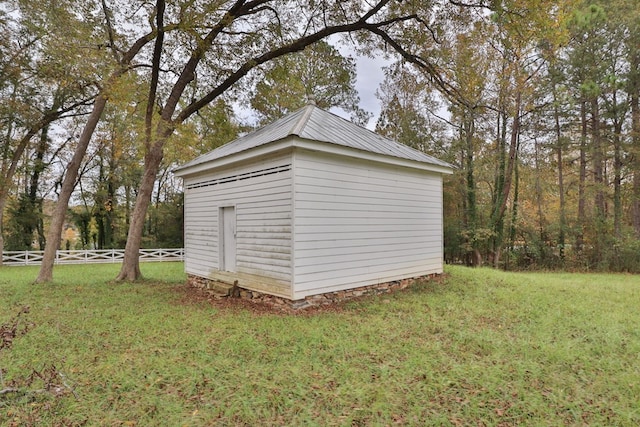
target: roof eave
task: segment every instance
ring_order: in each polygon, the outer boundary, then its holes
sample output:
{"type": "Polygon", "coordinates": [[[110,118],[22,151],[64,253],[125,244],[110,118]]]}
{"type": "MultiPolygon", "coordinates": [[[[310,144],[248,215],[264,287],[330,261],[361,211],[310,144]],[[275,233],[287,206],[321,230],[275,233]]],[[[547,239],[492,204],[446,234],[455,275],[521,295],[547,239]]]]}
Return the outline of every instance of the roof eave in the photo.
{"type": "Polygon", "coordinates": [[[395,166],[399,166],[444,174],[453,174],[453,168],[437,164],[402,158],[358,149],[329,142],[311,140],[294,135],[290,135],[284,138],[247,150],[193,165],[180,167],[174,170],[174,174],[179,177],[184,177],[201,173],[216,168],[225,167],[237,163],[277,153],[293,147],[371,161],[395,166]]]}
{"type": "Polygon", "coordinates": [[[294,140],[292,145],[297,148],[301,148],[309,150],[316,151],[365,160],[368,160],[389,165],[405,167],[443,174],[452,174],[454,169],[440,165],[377,153],[344,146],[337,144],[318,141],[300,138],[294,140]]]}
{"type": "Polygon", "coordinates": [[[208,171],[215,168],[225,167],[237,163],[255,158],[262,157],[280,152],[292,147],[293,137],[287,137],[254,148],[236,153],[230,154],[226,156],[209,160],[204,162],[189,166],[185,166],[179,167],[173,170],[174,175],[182,178],[208,171]]]}

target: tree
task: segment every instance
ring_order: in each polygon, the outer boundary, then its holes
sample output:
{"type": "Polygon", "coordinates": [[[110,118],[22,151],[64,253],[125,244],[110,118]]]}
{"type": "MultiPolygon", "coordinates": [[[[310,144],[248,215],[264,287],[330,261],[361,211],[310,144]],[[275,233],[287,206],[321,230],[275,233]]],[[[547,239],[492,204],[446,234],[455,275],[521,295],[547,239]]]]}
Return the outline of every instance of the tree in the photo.
{"type": "Polygon", "coordinates": [[[568,139],[564,134],[564,123],[566,119],[568,109],[569,97],[566,88],[563,84],[565,77],[560,69],[559,59],[554,56],[548,58],[548,64],[547,81],[550,88],[553,123],[553,139],[555,144],[559,207],[558,242],[560,265],[564,265],[567,228],[567,214],[565,180],[564,170],[565,166],[565,152],[568,147],[568,139]]]}
{"type": "MultiPolygon", "coordinates": [[[[353,86],[353,60],[340,56],[332,44],[343,34],[361,51],[399,60],[386,70],[385,82],[377,92],[383,107],[376,131],[459,165],[444,194],[454,213],[446,215],[447,245],[457,245],[449,254],[476,265],[486,261],[507,268],[536,261],[552,267],[556,253],[569,266],[622,266],[626,243],[640,233],[640,95],[639,14],[635,0],[615,0],[605,3],[588,0],[477,1],[411,0],[281,2],[274,0],[197,0],[188,2],[96,0],[90,2],[13,0],[20,13],[0,15],[0,28],[11,36],[0,40],[0,79],[1,165],[0,206],[9,200],[16,213],[35,207],[43,192],[33,192],[44,178],[48,157],[61,143],[45,136],[69,121],[69,116],[86,114],[83,132],[67,144],[75,152],[66,169],[58,205],[47,238],[47,254],[39,280],[49,280],[68,202],[79,181],[95,224],[97,246],[111,246],[127,237],[126,259],[118,278],[128,280],[139,277],[138,249],[155,242],[174,242],[179,226],[170,231],[162,216],[176,218],[182,206],[169,172],[173,166],[235,138],[242,130],[230,106],[241,101],[259,111],[263,123],[301,106],[311,94],[322,108],[339,107],[361,116],[353,86]],[[583,256],[576,256],[575,248],[583,248],[583,256]],[[74,28],[67,36],[61,29],[74,28]]],[[[32,237],[36,218],[20,232],[32,237]]]]}
{"type": "MultiPolygon", "coordinates": [[[[115,59],[116,65],[109,75],[100,83],[100,90],[94,101],[92,108],[82,132],[78,140],[74,154],[67,167],[65,175],[61,186],[61,190],[51,222],[41,266],[36,282],[40,283],[52,280],[53,274],[53,268],[56,252],[60,244],[62,229],[69,201],[75,187],[79,169],[90,141],[106,106],[109,93],[112,87],[117,85],[121,76],[127,73],[130,69],[132,62],[145,45],[156,37],[158,29],[154,26],[150,32],[137,38],[127,50],[115,45],[116,41],[113,29],[111,25],[111,13],[104,0],[101,7],[105,17],[108,43],[115,59]]],[[[104,44],[96,41],[95,46],[99,48],[104,44]]],[[[158,3],[164,4],[163,0],[158,0],[158,3]]],[[[110,67],[105,67],[108,71],[110,67]]]]}
{"type": "Polygon", "coordinates": [[[354,87],[356,76],[355,61],[349,57],[344,57],[335,47],[322,40],[299,52],[281,57],[271,63],[261,80],[257,83],[250,102],[251,106],[259,115],[260,123],[264,125],[277,119],[288,113],[304,106],[308,99],[312,99],[320,108],[327,109],[338,106],[347,112],[351,112],[356,121],[362,122],[368,115],[358,107],[359,97],[354,87]]]}
{"type": "Polygon", "coordinates": [[[605,219],[604,154],[601,127],[602,123],[600,99],[605,71],[602,47],[607,37],[605,28],[606,14],[603,8],[598,5],[587,5],[575,11],[569,24],[572,34],[572,43],[570,53],[570,79],[580,107],[579,114],[580,119],[579,174],[578,224],[579,231],[576,237],[576,248],[580,253],[584,247],[586,231],[594,229],[595,234],[590,236],[590,242],[596,246],[594,253],[600,253],[605,219]],[[590,188],[594,193],[594,216],[590,228],[587,216],[588,182],[588,158],[591,158],[593,184],[590,188]]]}
{"type": "Polygon", "coordinates": [[[544,52],[557,50],[566,40],[564,24],[571,1],[562,2],[543,0],[526,3],[526,7],[519,1],[498,1],[467,8],[472,4],[453,2],[458,8],[442,8],[429,14],[425,7],[423,19],[428,22],[429,33],[423,34],[409,30],[404,35],[413,41],[415,48],[409,49],[394,45],[395,40],[387,40],[402,56],[404,60],[422,70],[431,89],[437,89],[449,107],[450,116],[447,120],[457,138],[452,142],[460,154],[461,182],[465,186],[461,203],[463,244],[468,255],[468,262],[476,265],[482,262],[482,253],[484,249],[495,265],[500,264],[506,221],[511,218],[510,238],[514,234],[518,202],[517,189],[520,145],[524,118],[536,113],[538,96],[535,92],[543,77],[544,52]],[[487,142],[489,132],[493,132],[494,142],[487,142]],[[487,167],[495,168],[490,175],[487,167]]]}
{"type": "MultiPolygon", "coordinates": [[[[66,59],[59,45],[54,44],[58,40],[54,32],[27,13],[15,9],[10,15],[0,9],[0,29],[6,37],[0,45],[0,121],[3,130],[0,138],[0,228],[2,223],[6,204],[13,186],[13,179],[33,138],[40,133],[41,137],[36,150],[36,159],[32,171],[30,187],[26,191],[29,200],[21,195],[18,202],[37,208],[36,194],[40,175],[44,167],[43,158],[48,144],[47,131],[51,124],[62,119],[82,113],[82,108],[94,97],[90,85],[90,78],[84,69],[65,69],[66,59]]],[[[62,18],[52,11],[52,25],[59,24],[62,18]]],[[[23,231],[28,235],[32,225],[23,224],[23,231]]],[[[2,232],[0,232],[0,255],[4,247],[2,232]]],[[[70,26],[71,17],[65,16],[66,24],[70,26]]],[[[31,241],[29,236],[25,236],[24,240],[31,241]]]]}
{"type": "Polygon", "coordinates": [[[428,84],[425,80],[425,76],[420,75],[419,71],[403,62],[399,62],[392,65],[385,70],[385,79],[376,93],[381,102],[381,113],[376,125],[376,132],[391,139],[432,155],[440,157],[446,157],[451,161],[447,148],[443,145],[446,139],[442,122],[438,115],[443,107],[442,103],[433,92],[428,89],[428,84]]]}
{"type": "Polygon", "coordinates": [[[630,146],[629,153],[631,160],[632,189],[631,210],[631,223],[636,238],[640,238],[640,11],[633,0],[619,0],[615,2],[615,18],[622,23],[623,31],[623,50],[628,68],[626,73],[623,73],[625,88],[628,98],[630,118],[630,146]]]}
{"type": "Polygon", "coordinates": [[[566,32],[562,24],[567,10],[571,5],[570,1],[561,2],[542,0],[537,0],[524,6],[516,1],[503,1],[497,7],[493,18],[497,25],[497,39],[496,50],[501,55],[499,90],[497,110],[498,126],[498,166],[494,186],[494,194],[490,219],[490,227],[492,231],[493,261],[496,266],[500,263],[503,244],[505,215],[512,194],[512,222],[517,216],[517,192],[512,193],[514,182],[514,175],[517,171],[523,118],[537,109],[535,90],[542,80],[542,73],[545,57],[558,49],[566,40],[566,32]],[[510,129],[507,135],[507,125],[510,129]]]}

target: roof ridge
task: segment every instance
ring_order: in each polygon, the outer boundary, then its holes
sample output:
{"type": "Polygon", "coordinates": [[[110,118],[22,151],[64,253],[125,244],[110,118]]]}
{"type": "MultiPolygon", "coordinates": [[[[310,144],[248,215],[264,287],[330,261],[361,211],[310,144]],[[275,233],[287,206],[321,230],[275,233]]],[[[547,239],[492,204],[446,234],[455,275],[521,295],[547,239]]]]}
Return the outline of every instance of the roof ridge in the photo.
{"type": "Polygon", "coordinates": [[[310,104],[305,107],[303,112],[301,116],[298,120],[294,125],[289,134],[294,135],[300,136],[301,133],[307,124],[315,106],[310,104]]]}
{"type": "MultiPolygon", "coordinates": [[[[423,151],[380,134],[362,125],[356,123],[331,111],[315,107],[321,114],[324,114],[340,120],[349,126],[362,132],[366,133],[373,138],[384,141],[385,144],[389,144],[394,148],[391,150],[396,152],[391,155],[398,157],[403,157],[402,155],[398,156],[398,149],[401,151],[406,150],[410,151],[420,156],[423,156],[429,159],[431,163],[442,165],[440,166],[453,167],[447,162],[445,162],[433,156],[428,154],[423,151]]],[[[308,122],[310,113],[306,116],[305,124],[301,127],[301,131],[305,127],[308,122]]],[[[293,134],[302,137],[303,135],[296,133],[293,134]]],[[[365,149],[365,151],[371,151],[375,152],[375,150],[369,150],[365,149]]],[[[330,143],[336,143],[331,141],[324,141],[330,143]]],[[[314,105],[308,105],[313,109],[314,105]]]]}
{"type": "Polygon", "coordinates": [[[304,139],[347,147],[351,149],[370,152],[379,155],[388,156],[420,162],[446,168],[454,168],[450,164],[427,154],[422,151],[399,142],[353,122],[330,111],[324,110],[314,105],[307,105],[271,123],[219,147],[179,167],[179,171],[267,144],[283,140],[288,137],[294,136],[304,139]]]}

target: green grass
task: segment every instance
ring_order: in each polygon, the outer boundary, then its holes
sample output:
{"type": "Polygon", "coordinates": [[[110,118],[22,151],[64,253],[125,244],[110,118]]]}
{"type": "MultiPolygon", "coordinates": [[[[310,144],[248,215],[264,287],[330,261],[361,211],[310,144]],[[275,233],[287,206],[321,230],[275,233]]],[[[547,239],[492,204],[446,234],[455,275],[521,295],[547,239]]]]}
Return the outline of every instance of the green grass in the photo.
{"type": "Polygon", "coordinates": [[[294,315],[256,312],[239,306],[235,308],[184,299],[182,263],[142,264],[147,281],[139,284],[110,283],[119,268],[113,265],[57,267],[54,284],[32,285],[37,268],[0,268],[0,324],[8,322],[24,304],[32,308],[26,319],[35,325],[26,335],[15,339],[11,349],[0,350],[0,364],[6,384],[54,364],[74,390],[57,397],[52,393],[0,395],[0,425],[128,425],[151,426],[260,425],[605,425],[634,426],[640,424],[640,276],[623,275],[507,273],[484,269],[447,268],[447,279],[419,284],[404,292],[342,304],[338,309],[294,315]]]}

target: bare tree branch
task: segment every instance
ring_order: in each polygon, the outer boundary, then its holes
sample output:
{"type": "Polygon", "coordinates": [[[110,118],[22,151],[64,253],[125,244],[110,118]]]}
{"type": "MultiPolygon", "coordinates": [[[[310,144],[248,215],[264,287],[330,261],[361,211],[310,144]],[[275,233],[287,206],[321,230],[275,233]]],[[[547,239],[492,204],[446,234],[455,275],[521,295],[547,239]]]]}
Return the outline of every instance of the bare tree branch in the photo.
{"type": "Polygon", "coordinates": [[[480,0],[479,2],[475,3],[468,3],[455,0],[449,0],[449,3],[456,6],[461,7],[472,8],[491,9],[491,6],[484,0],[480,0]]]}
{"type": "Polygon", "coordinates": [[[153,115],[155,104],[156,95],[159,77],[160,63],[164,41],[164,22],[165,0],[157,0],[156,5],[156,20],[157,36],[155,40],[152,62],[151,78],[145,116],[145,144],[148,146],[151,140],[153,115]]]}
{"type": "Polygon", "coordinates": [[[251,7],[257,7],[266,2],[268,0],[256,0],[246,5],[244,0],[238,0],[224,15],[205,37],[201,42],[200,47],[193,52],[190,58],[173,87],[161,114],[166,123],[170,122],[176,107],[186,87],[195,78],[195,71],[199,63],[204,56],[205,52],[219,34],[232,22],[234,17],[248,15],[251,7]]]}
{"type": "Polygon", "coordinates": [[[111,18],[111,12],[106,3],[106,0],[102,0],[101,2],[104,15],[105,15],[106,26],[109,43],[108,45],[112,51],[113,55],[117,62],[121,62],[121,51],[117,47],[115,43],[115,39],[112,21],[111,18]]]}
{"type": "Polygon", "coordinates": [[[413,64],[426,71],[432,80],[444,95],[454,99],[461,104],[467,107],[472,107],[459,92],[458,89],[451,85],[441,74],[437,67],[425,58],[416,55],[409,52],[383,30],[376,27],[372,27],[368,30],[383,38],[382,39],[387,43],[408,62],[413,64]]]}

